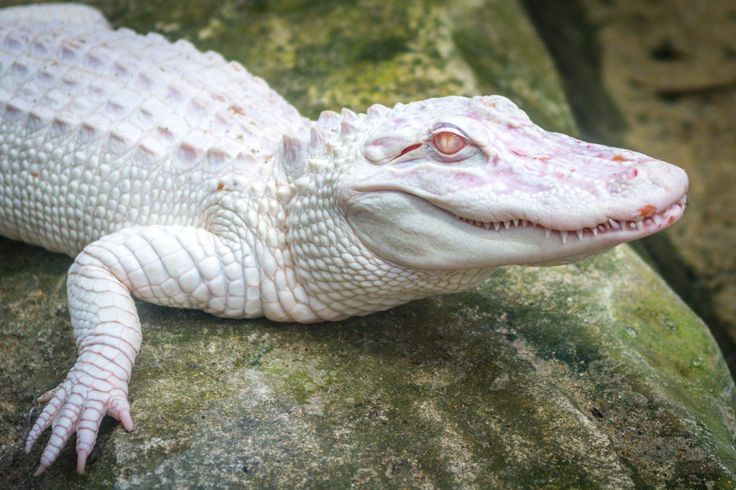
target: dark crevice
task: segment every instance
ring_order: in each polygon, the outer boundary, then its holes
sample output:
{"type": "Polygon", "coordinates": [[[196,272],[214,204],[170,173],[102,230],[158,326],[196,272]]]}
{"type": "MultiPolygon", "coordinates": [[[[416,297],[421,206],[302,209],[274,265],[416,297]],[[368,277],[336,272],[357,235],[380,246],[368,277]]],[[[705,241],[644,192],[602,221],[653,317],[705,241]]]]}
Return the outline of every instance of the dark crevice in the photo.
{"type": "Polygon", "coordinates": [[[590,23],[576,0],[523,0],[523,4],[551,55],[561,75],[563,86],[574,116],[579,125],[582,138],[597,142],[620,145],[621,135],[625,129],[625,122],[618,109],[607,93],[603,86],[598,42],[594,26],[590,23]]]}
{"type": "MultiPolygon", "coordinates": [[[[603,83],[600,59],[600,50],[596,27],[590,23],[578,1],[551,0],[521,0],[557,65],[570,106],[584,138],[609,145],[622,146],[626,125],[616,105],[607,93],[603,83]]],[[[634,243],[634,249],[650,263],[678,294],[708,325],[725,358],[732,375],[736,375],[736,344],[727,332],[727,326],[718,317],[708,288],[704,287],[695,273],[682,258],[669,238],[664,234],[658,234],[634,243]]],[[[736,81],[715,86],[663,91],[656,94],[664,102],[675,103],[684,96],[707,96],[710,92],[736,89],[736,81]]],[[[683,55],[666,41],[651,53],[653,57],[661,61],[675,61],[683,55]]]]}
{"type": "Polygon", "coordinates": [[[656,92],[657,97],[666,102],[676,102],[683,98],[690,97],[706,97],[720,93],[727,92],[736,91],[736,80],[732,80],[721,83],[696,87],[684,87],[660,90],[656,92]]]}
{"type": "Polygon", "coordinates": [[[684,56],[679,50],[677,50],[669,39],[665,39],[654,49],[652,50],[650,54],[653,59],[664,62],[669,62],[681,60],[684,56]]]}

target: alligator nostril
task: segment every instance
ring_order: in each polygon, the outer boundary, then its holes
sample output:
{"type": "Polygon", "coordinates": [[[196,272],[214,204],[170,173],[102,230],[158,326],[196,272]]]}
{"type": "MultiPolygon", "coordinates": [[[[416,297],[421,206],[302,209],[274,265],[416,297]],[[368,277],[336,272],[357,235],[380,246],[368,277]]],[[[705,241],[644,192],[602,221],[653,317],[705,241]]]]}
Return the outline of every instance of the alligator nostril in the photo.
{"type": "Polygon", "coordinates": [[[624,172],[624,176],[628,179],[630,180],[636,178],[638,175],[638,171],[635,167],[631,167],[624,172]]]}

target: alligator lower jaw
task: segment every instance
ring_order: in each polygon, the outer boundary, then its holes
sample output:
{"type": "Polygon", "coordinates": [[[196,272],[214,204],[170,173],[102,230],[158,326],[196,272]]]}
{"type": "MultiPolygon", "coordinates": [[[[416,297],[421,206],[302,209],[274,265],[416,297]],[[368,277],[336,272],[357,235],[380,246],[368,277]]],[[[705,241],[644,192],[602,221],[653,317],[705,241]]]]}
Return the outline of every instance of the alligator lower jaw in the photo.
{"type": "Polygon", "coordinates": [[[680,200],[663,209],[636,220],[618,220],[610,218],[605,222],[592,227],[586,227],[579,229],[560,230],[548,228],[540,224],[524,219],[518,219],[494,222],[484,222],[455,215],[458,220],[473,226],[500,233],[513,229],[536,229],[544,233],[546,237],[560,239],[563,243],[576,238],[581,241],[612,233],[622,233],[629,232],[647,235],[665,228],[677,221],[683,214],[685,206],[685,197],[683,196],[680,200]]]}

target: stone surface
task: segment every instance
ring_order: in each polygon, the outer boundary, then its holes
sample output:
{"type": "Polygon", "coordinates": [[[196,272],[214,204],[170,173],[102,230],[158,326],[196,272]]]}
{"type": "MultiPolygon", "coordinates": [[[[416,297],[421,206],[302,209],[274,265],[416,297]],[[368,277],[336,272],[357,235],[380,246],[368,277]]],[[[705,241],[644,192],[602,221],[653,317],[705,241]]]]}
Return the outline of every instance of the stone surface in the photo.
{"type": "MultiPolygon", "coordinates": [[[[139,304],[145,342],[133,375],[130,394],[136,431],[129,434],[113,423],[105,423],[85,476],[75,475],[73,447],[68,447],[48,473],[37,480],[31,476],[41,449],[27,456],[21,451],[35,397],[62,380],[75,355],[66,309],[64,278],[71,259],[0,238],[0,481],[12,487],[76,488],[177,486],[494,488],[538,486],[628,488],[650,486],[732,488],[736,471],[736,394],[726,366],[705,326],[628,246],[576,265],[547,269],[503,269],[480,288],[460,295],[426,299],[378,315],[315,326],[279,325],[264,321],[222,321],[200,313],[139,304]]],[[[445,2],[288,2],[108,2],[103,5],[115,24],[164,31],[173,38],[185,35],[201,46],[215,48],[267,79],[307,114],[345,105],[361,110],[374,101],[389,103],[434,95],[500,92],[511,97],[547,127],[569,132],[574,129],[550,61],[517,4],[504,0],[445,2]]]]}
{"type": "Polygon", "coordinates": [[[567,91],[583,132],[595,139],[618,143],[677,164],[689,172],[691,184],[687,213],[680,224],[644,243],[676,290],[702,315],[714,330],[733,372],[736,373],[736,187],[736,117],[736,4],[731,0],[696,2],[685,0],[663,0],[644,2],[589,0],[566,2],[561,12],[551,12],[542,0],[526,0],[535,16],[543,23],[546,36],[566,78],[567,91]]]}

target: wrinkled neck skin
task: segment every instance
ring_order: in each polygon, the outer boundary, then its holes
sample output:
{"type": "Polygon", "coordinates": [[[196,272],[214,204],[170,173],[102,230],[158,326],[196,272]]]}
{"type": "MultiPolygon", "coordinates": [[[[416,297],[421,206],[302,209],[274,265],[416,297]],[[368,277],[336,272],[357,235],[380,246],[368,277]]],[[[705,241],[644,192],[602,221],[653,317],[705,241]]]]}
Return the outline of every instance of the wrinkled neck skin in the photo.
{"type": "Polygon", "coordinates": [[[310,137],[285,137],[280,161],[290,193],[286,205],[286,239],[297,280],[308,294],[314,320],[334,320],[381,310],[430,295],[462,291],[480,283],[496,268],[508,265],[546,266],[570,263],[664,229],[678,220],[684,211],[688,177],[678,167],[632,151],[592,144],[540,128],[509,100],[499,96],[482,97],[447,97],[397,105],[393,109],[373,105],[366,114],[324,112],[312,125],[310,137]]]}
{"type": "MultiPolygon", "coordinates": [[[[323,320],[333,320],[380,311],[417,299],[437,294],[458,292],[475,286],[489,276],[494,268],[472,268],[449,271],[441,271],[414,269],[394,263],[376,254],[363,244],[347,220],[334,188],[348,165],[336,165],[308,173],[299,179],[295,193],[288,205],[288,227],[287,238],[298,281],[309,293],[315,313],[323,320]]],[[[347,154],[334,155],[336,163],[349,163],[347,154]]]]}

